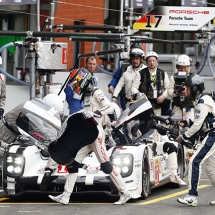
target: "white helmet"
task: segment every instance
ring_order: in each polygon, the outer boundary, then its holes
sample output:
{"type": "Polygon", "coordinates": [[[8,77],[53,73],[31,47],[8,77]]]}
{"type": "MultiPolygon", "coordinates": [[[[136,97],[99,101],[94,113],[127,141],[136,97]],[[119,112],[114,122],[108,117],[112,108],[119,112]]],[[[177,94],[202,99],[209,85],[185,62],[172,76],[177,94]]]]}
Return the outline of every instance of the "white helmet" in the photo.
{"type": "Polygon", "coordinates": [[[144,51],[138,48],[133,48],[135,49],[132,49],[130,53],[130,57],[133,57],[138,56],[143,58],[145,55],[144,51]]]}
{"type": "Polygon", "coordinates": [[[147,53],[145,59],[146,57],[146,61],[148,57],[156,57],[158,60],[158,54],[156,52],[152,51],[151,51],[147,53]]]}
{"type": "Polygon", "coordinates": [[[59,96],[62,100],[64,103],[66,99],[66,96],[64,92],[65,91],[61,91],[60,95],[58,95],[58,94],[60,90],[60,88],[52,88],[49,92],[49,94],[55,94],[59,96]]]}
{"type": "Polygon", "coordinates": [[[182,54],[184,55],[181,55],[177,58],[176,63],[176,65],[185,66],[190,66],[191,64],[191,59],[188,55],[182,54]]]}
{"type": "Polygon", "coordinates": [[[64,112],[64,104],[61,98],[59,98],[61,97],[53,93],[46,95],[43,99],[46,103],[52,107],[53,107],[59,112],[60,116],[62,116],[64,112]]]}

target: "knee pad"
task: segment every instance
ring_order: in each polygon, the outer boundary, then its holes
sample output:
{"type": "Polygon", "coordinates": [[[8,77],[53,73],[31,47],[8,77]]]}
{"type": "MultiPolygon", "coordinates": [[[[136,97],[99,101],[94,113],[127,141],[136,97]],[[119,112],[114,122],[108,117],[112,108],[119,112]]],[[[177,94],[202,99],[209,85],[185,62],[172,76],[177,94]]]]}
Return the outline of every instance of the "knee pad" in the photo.
{"type": "Polygon", "coordinates": [[[104,173],[109,174],[112,172],[113,168],[113,165],[109,162],[111,161],[108,161],[104,163],[101,163],[101,168],[104,173]]]}
{"type": "Polygon", "coordinates": [[[176,152],[177,154],[177,148],[174,144],[169,142],[165,142],[163,146],[163,151],[168,153],[169,154],[173,152],[176,152]]]}
{"type": "Polygon", "coordinates": [[[78,173],[78,169],[80,165],[80,163],[78,163],[78,162],[74,160],[72,163],[73,164],[68,165],[67,168],[69,173],[78,173]]]}

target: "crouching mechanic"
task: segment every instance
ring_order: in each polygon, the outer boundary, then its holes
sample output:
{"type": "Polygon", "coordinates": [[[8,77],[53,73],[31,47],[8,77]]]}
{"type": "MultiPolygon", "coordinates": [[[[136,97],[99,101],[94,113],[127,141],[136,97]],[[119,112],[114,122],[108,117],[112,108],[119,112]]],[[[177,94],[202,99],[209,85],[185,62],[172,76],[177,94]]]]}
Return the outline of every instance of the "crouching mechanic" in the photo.
{"type": "MultiPolygon", "coordinates": [[[[131,197],[131,195],[126,186],[120,174],[116,170],[110,162],[108,154],[106,150],[105,141],[105,133],[102,127],[102,121],[104,117],[114,111],[113,107],[108,99],[104,95],[102,91],[94,86],[93,78],[89,71],[83,68],[75,70],[71,73],[70,78],[71,87],[73,91],[79,94],[82,94],[82,100],[84,100],[84,110],[92,113],[98,125],[97,125],[99,132],[98,138],[91,144],[85,146],[79,150],[77,154],[73,163],[67,166],[69,174],[66,180],[63,193],[55,197],[51,195],[48,196],[53,200],[62,204],[67,205],[69,202],[71,193],[72,193],[77,178],[78,170],[79,166],[88,153],[93,150],[97,158],[101,165],[103,172],[109,175],[116,187],[119,191],[120,197],[119,201],[115,202],[116,205],[121,205],[127,202],[131,197]]],[[[66,126],[65,122],[62,126],[62,134],[66,126]]]]}
{"type": "MultiPolygon", "coordinates": [[[[215,155],[215,109],[215,103],[211,96],[205,93],[202,95],[205,88],[204,85],[204,80],[200,76],[196,75],[191,77],[185,81],[185,90],[186,96],[188,96],[192,99],[194,106],[195,113],[195,117],[192,125],[184,134],[180,134],[176,140],[178,143],[185,142],[196,135],[203,130],[205,137],[202,142],[194,153],[189,162],[188,179],[189,186],[189,190],[188,194],[183,198],[179,198],[176,200],[180,203],[190,206],[197,206],[198,187],[202,169],[202,165],[205,161],[205,167],[208,177],[215,188],[215,167],[214,163],[215,155]]],[[[185,125],[184,121],[180,123],[180,127],[185,125]]],[[[215,200],[210,203],[215,205],[215,200]]]]}

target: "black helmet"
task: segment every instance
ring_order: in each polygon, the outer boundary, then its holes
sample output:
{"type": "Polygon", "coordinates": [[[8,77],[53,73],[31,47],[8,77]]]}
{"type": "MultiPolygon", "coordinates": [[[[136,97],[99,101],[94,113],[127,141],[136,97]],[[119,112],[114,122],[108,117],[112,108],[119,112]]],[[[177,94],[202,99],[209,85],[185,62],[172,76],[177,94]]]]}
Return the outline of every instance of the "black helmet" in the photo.
{"type": "Polygon", "coordinates": [[[198,75],[193,75],[195,76],[189,76],[191,77],[187,78],[184,85],[188,87],[190,87],[190,91],[191,97],[192,98],[194,99],[196,95],[197,92],[200,91],[200,93],[203,93],[204,89],[205,89],[204,84],[204,79],[198,75]]]}
{"type": "Polygon", "coordinates": [[[141,43],[133,43],[130,45],[130,49],[138,48],[142,50],[143,50],[141,43]]]}

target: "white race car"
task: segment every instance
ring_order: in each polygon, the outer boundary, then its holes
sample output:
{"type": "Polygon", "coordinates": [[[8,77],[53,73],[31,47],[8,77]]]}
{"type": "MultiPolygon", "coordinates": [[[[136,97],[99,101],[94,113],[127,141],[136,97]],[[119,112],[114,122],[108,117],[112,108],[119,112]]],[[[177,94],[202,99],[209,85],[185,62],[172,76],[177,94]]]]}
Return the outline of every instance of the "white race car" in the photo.
{"type": "MultiPolygon", "coordinates": [[[[153,128],[155,121],[153,117],[154,115],[151,104],[148,100],[142,98],[133,104],[122,113],[116,122],[115,128],[112,133],[117,146],[107,146],[112,164],[117,168],[131,193],[133,199],[141,197],[145,200],[152,189],[165,184],[170,183],[170,171],[168,163],[168,154],[163,152],[163,145],[166,141],[171,142],[166,135],[161,136],[160,141],[155,141],[153,137],[156,133],[153,128]],[[142,122],[138,129],[142,134],[134,141],[128,145],[126,139],[121,131],[123,126],[135,119],[142,122]]],[[[52,173],[50,181],[46,191],[41,185],[42,178],[44,174],[44,170],[48,160],[48,154],[45,147],[50,143],[44,138],[46,132],[50,132],[50,127],[45,127],[44,134],[40,134],[31,127],[30,118],[25,121],[26,126],[21,126],[20,130],[24,135],[21,136],[5,150],[3,158],[2,177],[2,186],[5,193],[5,197],[13,197],[28,192],[37,192],[58,193],[62,192],[68,172],[66,166],[59,165],[57,169],[52,173]]],[[[109,176],[101,171],[99,163],[93,151],[84,159],[79,169],[78,176],[73,192],[104,192],[111,195],[118,195],[118,191],[112,182],[109,176]]],[[[37,113],[39,109],[31,108],[36,104],[29,101],[29,106],[26,106],[25,112],[30,111],[33,116],[37,118],[53,126],[53,120],[61,120],[46,110],[46,118],[37,113]]],[[[180,145],[178,148],[177,159],[178,157],[178,171],[182,179],[186,171],[185,152],[184,147],[180,145]]],[[[179,187],[180,185],[174,183],[174,186],[179,187]]],[[[57,127],[52,126],[57,130],[58,131],[57,127]]]]}

